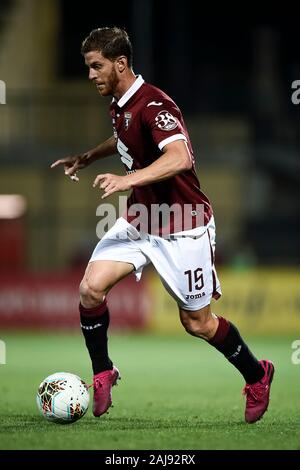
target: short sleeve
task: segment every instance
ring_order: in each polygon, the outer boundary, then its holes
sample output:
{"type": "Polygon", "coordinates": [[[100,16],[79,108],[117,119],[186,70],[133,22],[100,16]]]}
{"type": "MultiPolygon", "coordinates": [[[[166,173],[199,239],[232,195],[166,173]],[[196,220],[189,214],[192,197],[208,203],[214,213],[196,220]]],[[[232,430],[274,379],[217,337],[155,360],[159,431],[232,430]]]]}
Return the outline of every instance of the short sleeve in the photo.
{"type": "Polygon", "coordinates": [[[182,125],[182,116],[179,109],[174,102],[164,99],[159,99],[153,100],[145,104],[143,111],[143,121],[145,126],[150,130],[153,139],[161,151],[165,145],[177,140],[187,140],[184,129],[182,125]]]}

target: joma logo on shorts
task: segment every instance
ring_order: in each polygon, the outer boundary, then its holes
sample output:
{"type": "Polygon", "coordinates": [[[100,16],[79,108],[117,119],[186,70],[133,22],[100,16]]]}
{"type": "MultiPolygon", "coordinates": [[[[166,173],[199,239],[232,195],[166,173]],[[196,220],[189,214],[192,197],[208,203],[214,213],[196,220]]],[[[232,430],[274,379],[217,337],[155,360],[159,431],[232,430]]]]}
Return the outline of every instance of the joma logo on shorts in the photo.
{"type": "Polygon", "coordinates": [[[196,295],[192,294],[189,294],[185,296],[186,301],[187,300],[191,300],[200,298],[205,295],[205,292],[201,292],[203,293],[194,294],[196,295]]]}

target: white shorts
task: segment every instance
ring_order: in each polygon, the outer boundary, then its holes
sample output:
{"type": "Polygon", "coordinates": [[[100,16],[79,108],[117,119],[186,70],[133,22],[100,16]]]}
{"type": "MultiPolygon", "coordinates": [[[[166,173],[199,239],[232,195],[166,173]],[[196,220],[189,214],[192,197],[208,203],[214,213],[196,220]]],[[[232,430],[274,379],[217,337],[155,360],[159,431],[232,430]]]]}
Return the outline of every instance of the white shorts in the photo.
{"type": "Polygon", "coordinates": [[[123,218],[119,218],[114,225],[97,244],[91,257],[90,262],[101,260],[111,260],[134,264],[136,279],[140,280],[144,266],[152,263],[159,275],[165,288],[176,301],[181,308],[192,311],[198,310],[210,304],[212,297],[218,299],[221,295],[221,289],[214,265],[215,233],[214,219],[212,217],[208,225],[177,234],[171,239],[162,238],[158,236],[140,233],[123,218]]]}

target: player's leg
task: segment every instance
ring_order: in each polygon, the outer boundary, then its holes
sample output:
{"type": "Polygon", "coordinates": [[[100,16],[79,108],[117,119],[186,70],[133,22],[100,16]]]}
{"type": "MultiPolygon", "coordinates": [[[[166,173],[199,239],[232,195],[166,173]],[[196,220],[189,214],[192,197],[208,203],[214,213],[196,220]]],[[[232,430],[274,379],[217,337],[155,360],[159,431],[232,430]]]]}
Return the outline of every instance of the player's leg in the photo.
{"type": "Polygon", "coordinates": [[[80,285],[80,299],[83,306],[88,309],[92,309],[105,301],[105,297],[109,290],[118,282],[129,274],[133,272],[135,268],[133,264],[128,262],[108,260],[96,260],[89,263],[87,267],[83,278],[80,285]]]}
{"type": "Polygon", "coordinates": [[[111,394],[111,389],[119,377],[119,372],[110,359],[108,353],[108,340],[107,333],[109,325],[109,311],[105,297],[108,292],[115,284],[134,270],[134,266],[129,263],[105,260],[89,262],[80,286],[80,311],[81,327],[92,364],[94,376],[94,400],[93,411],[95,416],[99,416],[106,412],[111,405],[112,401],[111,394]]]}
{"type": "Polygon", "coordinates": [[[178,303],[180,310],[180,318],[186,330],[191,334],[207,341],[218,350],[239,370],[246,380],[245,391],[247,395],[246,414],[246,421],[253,422],[260,418],[267,408],[269,399],[269,388],[274,370],[273,365],[268,361],[258,361],[250,351],[236,327],[223,317],[218,317],[211,312],[210,304],[212,297],[217,298],[221,295],[220,286],[213,262],[213,248],[211,244],[214,233],[210,234],[208,230],[204,232],[199,229],[199,233],[192,237],[178,238],[170,241],[162,240],[156,240],[159,250],[149,248],[149,256],[160,276],[165,287],[178,303]]]}
{"type": "Polygon", "coordinates": [[[192,335],[203,339],[213,346],[219,351],[223,353],[226,358],[239,370],[248,384],[252,384],[257,382],[262,379],[265,373],[263,367],[251,352],[241,336],[237,328],[230,322],[223,317],[214,315],[211,311],[211,306],[208,305],[195,311],[189,311],[179,307],[180,317],[181,322],[187,332],[192,335]]]}
{"type": "Polygon", "coordinates": [[[266,360],[258,361],[246,344],[235,325],[234,325],[223,317],[214,315],[211,311],[210,305],[195,311],[189,311],[179,308],[181,321],[186,331],[190,334],[205,340],[223,354],[232,365],[237,368],[247,382],[244,391],[247,398],[245,417],[246,421],[250,423],[254,422],[261,418],[268,407],[270,388],[274,372],[274,367],[272,363],[266,360]]]}
{"type": "Polygon", "coordinates": [[[121,262],[105,260],[95,261],[88,264],[85,274],[80,285],[80,307],[81,327],[91,359],[94,375],[107,370],[112,369],[112,363],[108,356],[107,337],[107,332],[109,325],[109,312],[107,303],[105,297],[109,290],[120,280],[133,271],[134,267],[132,264],[121,262]]]}
{"type": "Polygon", "coordinates": [[[111,404],[111,389],[119,376],[119,372],[110,359],[108,353],[108,341],[107,334],[109,323],[109,312],[105,297],[108,291],[119,281],[130,273],[135,271],[136,277],[140,277],[142,269],[149,261],[145,255],[140,251],[139,242],[134,242],[138,237],[137,230],[124,219],[119,218],[114,225],[103,237],[96,246],[93,253],[80,286],[80,313],[82,330],[91,359],[94,373],[94,406],[93,411],[95,416],[99,416],[105,412],[111,404]]]}

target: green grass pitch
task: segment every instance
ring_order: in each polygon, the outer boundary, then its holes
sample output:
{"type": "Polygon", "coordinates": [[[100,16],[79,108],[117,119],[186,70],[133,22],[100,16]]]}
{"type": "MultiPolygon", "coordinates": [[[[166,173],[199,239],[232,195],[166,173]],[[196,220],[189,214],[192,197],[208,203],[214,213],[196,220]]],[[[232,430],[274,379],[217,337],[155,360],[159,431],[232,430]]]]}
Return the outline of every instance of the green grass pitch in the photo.
{"type": "Polygon", "coordinates": [[[119,386],[113,388],[114,407],[109,414],[97,419],[93,417],[91,407],[82,419],[71,425],[61,425],[46,422],[38,413],[35,401],[35,395],[39,384],[47,375],[59,371],[68,371],[77,374],[90,384],[91,374],[89,360],[82,337],[78,334],[22,334],[2,333],[1,338],[6,344],[7,363],[0,366],[0,449],[84,449],[128,450],[137,449],[159,450],[210,449],[300,449],[300,365],[292,364],[291,357],[292,353],[291,344],[296,337],[274,338],[247,338],[248,344],[258,357],[273,359],[276,367],[269,409],[264,418],[256,424],[249,425],[244,422],[244,397],[240,394],[244,384],[241,376],[219,353],[204,342],[184,334],[175,336],[115,334],[111,335],[110,344],[111,356],[123,375],[119,386]]]}

